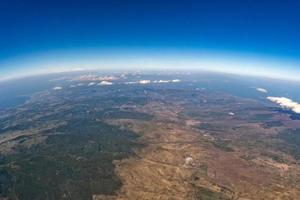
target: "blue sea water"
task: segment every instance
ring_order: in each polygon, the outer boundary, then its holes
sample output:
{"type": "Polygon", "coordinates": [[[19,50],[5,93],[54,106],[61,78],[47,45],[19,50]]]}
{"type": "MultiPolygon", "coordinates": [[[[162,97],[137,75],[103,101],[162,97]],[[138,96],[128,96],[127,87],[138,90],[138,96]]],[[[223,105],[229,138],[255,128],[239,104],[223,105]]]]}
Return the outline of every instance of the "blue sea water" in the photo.
{"type": "Polygon", "coordinates": [[[204,88],[209,90],[216,91],[225,92],[234,95],[247,98],[260,99],[265,99],[267,96],[284,97],[290,98],[295,101],[300,102],[300,82],[294,81],[282,80],[266,78],[258,77],[240,76],[236,75],[220,74],[208,74],[202,77],[199,76],[196,78],[197,75],[194,75],[196,80],[195,85],[200,88],[204,88]],[[267,90],[267,93],[258,92],[257,88],[262,88],[267,90]]]}
{"type": "Polygon", "coordinates": [[[51,81],[52,77],[53,78],[53,74],[52,76],[46,76],[32,77],[12,80],[0,82],[0,109],[6,109],[18,106],[26,102],[34,93],[46,90],[55,86],[56,83],[51,81]]]}

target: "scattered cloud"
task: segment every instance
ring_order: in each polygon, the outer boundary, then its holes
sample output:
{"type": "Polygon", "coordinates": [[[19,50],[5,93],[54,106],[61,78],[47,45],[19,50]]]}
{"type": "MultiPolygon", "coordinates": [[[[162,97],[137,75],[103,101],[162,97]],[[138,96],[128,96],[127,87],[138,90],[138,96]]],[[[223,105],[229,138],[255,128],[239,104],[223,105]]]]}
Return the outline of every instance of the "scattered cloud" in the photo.
{"type": "Polygon", "coordinates": [[[275,103],[279,104],[282,108],[291,110],[296,113],[299,113],[300,115],[300,104],[288,98],[284,97],[267,97],[267,99],[275,103]]]}
{"type": "Polygon", "coordinates": [[[133,84],[137,84],[139,82],[130,81],[132,82],[126,82],[124,83],[130,85],[133,84]]]}
{"type": "Polygon", "coordinates": [[[268,90],[267,90],[263,88],[256,88],[257,91],[264,93],[268,93],[268,90]]]}
{"type": "Polygon", "coordinates": [[[189,157],[185,158],[185,165],[192,165],[194,160],[192,157],[189,157]]]}
{"type": "Polygon", "coordinates": [[[168,83],[172,81],[169,80],[159,80],[158,83],[168,83]]]}
{"type": "Polygon", "coordinates": [[[89,75],[83,75],[76,78],[73,80],[86,81],[110,81],[118,79],[118,77],[112,76],[102,76],[87,74],[89,75]]]}
{"type": "Polygon", "coordinates": [[[113,85],[113,83],[108,81],[102,81],[97,85],[113,85]]]}
{"type": "Polygon", "coordinates": [[[232,112],[227,113],[231,116],[234,116],[236,114],[232,112]]]}
{"type": "Polygon", "coordinates": [[[152,81],[155,83],[175,83],[182,82],[178,79],[173,79],[175,80],[158,80],[152,81]]]}
{"type": "Polygon", "coordinates": [[[88,86],[92,86],[96,84],[95,82],[90,82],[88,85],[88,86]]]}
{"type": "Polygon", "coordinates": [[[149,80],[140,80],[139,83],[142,84],[148,84],[152,82],[149,80]]]}
{"type": "Polygon", "coordinates": [[[56,87],[54,87],[53,90],[61,90],[63,88],[59,86],[56,87]]]}

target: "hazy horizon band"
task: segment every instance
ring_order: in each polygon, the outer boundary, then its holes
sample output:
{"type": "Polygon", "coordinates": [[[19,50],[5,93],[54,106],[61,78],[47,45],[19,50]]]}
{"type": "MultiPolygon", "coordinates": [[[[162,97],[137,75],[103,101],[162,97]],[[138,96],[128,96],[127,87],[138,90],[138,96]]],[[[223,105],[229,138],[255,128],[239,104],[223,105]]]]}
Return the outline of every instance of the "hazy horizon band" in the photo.
{"type": "Polygon", "coordinates": [[[298,80],[300,75],[299,63],[294,60],[273,58],[265,56],[239,54],[202,51],[169,51],[162,49],[149,51],[145,50],[136,51],[111,49],[107,50],[76,51],[60,51],[48,53],[33,54],[27,56],[12,58],[0,63],[0,80],[15,78],[32,75],[84,70],[173,70],[194,70],[230,73],[243,75],[260,76],[283,79],[298,80]]]}

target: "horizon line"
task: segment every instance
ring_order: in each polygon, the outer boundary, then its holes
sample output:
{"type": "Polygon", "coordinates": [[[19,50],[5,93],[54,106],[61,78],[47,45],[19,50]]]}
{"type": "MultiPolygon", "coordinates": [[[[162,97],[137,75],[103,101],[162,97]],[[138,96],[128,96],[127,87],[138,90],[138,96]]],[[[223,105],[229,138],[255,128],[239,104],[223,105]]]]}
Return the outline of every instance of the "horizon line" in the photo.
{"type": "Polygon", "coordinates": [[[52,72],[40,72],[32,74],[25,74],[17,76],[4,77],[0,77],[0,83],[7,82],[5,81],[10,81],[22,79],[43,76],[54,75],[70,73],[78,73],[80,72],[85,73],[100,72],[102,71],[106,73],[126,73],[141,72],[139,73],[148,72],[153,72],[151,73],[160,72],[171,72],[176,73],[181,72],[192,73],[190,72],[203,73],[219,74],[226,75],[239,76],[257,78],[265,78],[269,79],[287,81],[300,83],[300,80],[295,78],[282,77],[278,76],[278,77],[264,75],[254,74],[248,74],[235,72],[231,72],[218,70],[211,70],[202,68],[196,69],[167,69],[167,68],[159,70],[160,69],[123,69],[114,69],[102,68],[104,69],[96,68],[75,68],[75,69],[51,71],[52,72]]]}

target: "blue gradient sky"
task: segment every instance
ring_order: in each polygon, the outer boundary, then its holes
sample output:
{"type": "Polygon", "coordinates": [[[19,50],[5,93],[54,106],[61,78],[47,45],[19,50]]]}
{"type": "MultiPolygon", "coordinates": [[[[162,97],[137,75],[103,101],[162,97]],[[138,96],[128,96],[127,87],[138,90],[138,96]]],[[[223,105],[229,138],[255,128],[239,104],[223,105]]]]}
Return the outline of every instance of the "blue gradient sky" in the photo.
{"type": "Polygon", "coordinates": [[[49,1],[31,0],[1,0],[0,8],[0,78],[4,78],[27,74],[60,71],[82,68],[158,68],[177,69],[181,68],[206,69],[255,75],[262,75],[297,79],[300,75],[300,1],[292,0],[246,0],[242,1],[234,0],[181,1],[171,0],[113,0],[109,1],[93,0],[53,0],[49,1]]]}

